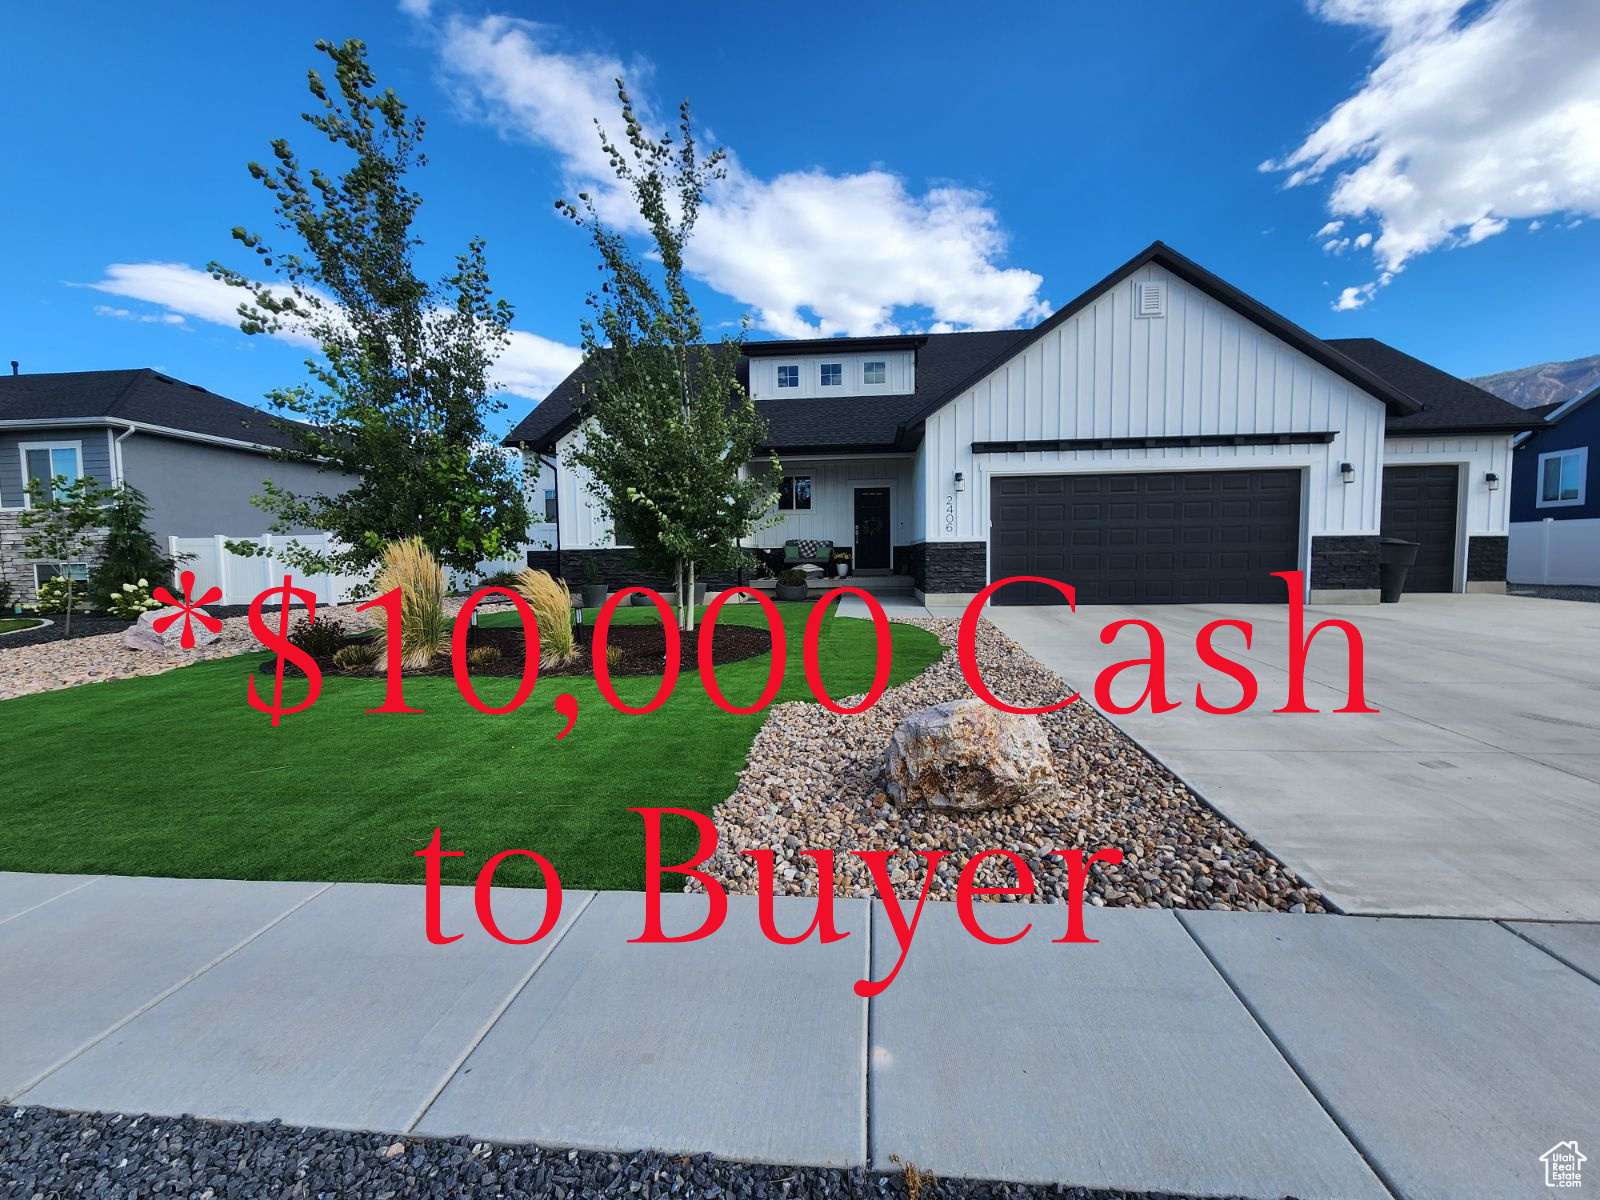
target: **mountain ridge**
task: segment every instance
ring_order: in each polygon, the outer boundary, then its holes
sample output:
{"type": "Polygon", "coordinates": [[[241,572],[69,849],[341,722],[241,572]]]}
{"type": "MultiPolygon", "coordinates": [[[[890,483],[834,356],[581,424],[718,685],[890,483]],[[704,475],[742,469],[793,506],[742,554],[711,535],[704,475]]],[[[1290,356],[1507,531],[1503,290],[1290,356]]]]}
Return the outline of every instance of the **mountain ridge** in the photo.
{"type": "Polygon", "coordinates": [[[1587,393],[1600,385],[1600,353],[1579,359],[1538,364],[1491,374],[1468,381],[1522,408],[1533,408],[1565,401],[1587,393]]]}

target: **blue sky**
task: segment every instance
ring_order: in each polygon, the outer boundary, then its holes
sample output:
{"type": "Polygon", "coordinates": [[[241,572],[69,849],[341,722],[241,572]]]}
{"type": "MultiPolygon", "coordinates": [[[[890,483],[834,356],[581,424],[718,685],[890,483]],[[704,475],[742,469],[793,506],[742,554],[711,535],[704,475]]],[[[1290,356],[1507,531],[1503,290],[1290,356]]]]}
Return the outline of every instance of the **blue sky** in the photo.
{"type": "Polygon", "coordinates": [[[237,223],[266,231],[271,215],[244,165],[282,135],[316,157],[299,119],[316,38],[365,38],[378,76],[429,120],[421,231],[436,266],[473,234],[486,236],[496,288],[517,307],[506,419],[519,415],[570,363],[594,270],[590,249],[551,207],[594,172],[589,116],[614,117],[605,89],[618,68],[659,119],[688,95],[704,130],[734,153],[734,170],[696,245],[701,303],[714,322],[752,313],[759,336],[1030,324],[1159,237],[1317,334],[1379,337],[1464,376],[1600,352],[1600,156],[1600,6],[1585,0],[1340,0],[1015,6],[898,5],[707,5],[533,4],[394,3],[134,6],[110,3],[12,8],[4,20],[7,66],[0,78],[6,168],[0,194],[0,355],[34,372],[150,365],[253,404],[266,389],[301,379],[302,346],[239,334],[227,320],[231,300],[198,271],[211,258],[247,266],[228,234],[237,223]]]}

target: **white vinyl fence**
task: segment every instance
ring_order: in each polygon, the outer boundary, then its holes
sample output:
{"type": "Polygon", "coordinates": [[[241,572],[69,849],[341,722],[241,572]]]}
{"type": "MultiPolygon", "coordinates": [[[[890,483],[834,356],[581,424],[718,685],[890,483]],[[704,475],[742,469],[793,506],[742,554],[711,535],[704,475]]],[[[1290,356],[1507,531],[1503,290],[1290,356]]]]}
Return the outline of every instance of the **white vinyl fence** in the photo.
{"type": "MultiPolygon", "coordinates": [[[[325,552],[338,544],[326,533],[293,535],[256,535],[168,538],[170,555],[192,555],[177,568],[195,572],[195,596],[203,595],[212,585],[221,588],[223,605],[248,605],[264,590],[282,585],[285,574],[293,574],[292,586],[312,591],[320,604],[343,604],[352,599],[353,590],[367,582],[366,577],[326,574],[306,575],[295,570],[272,553],[274,547],[283,548],[294,542],[314,551],[325,552]],[[226,542],[251,542],[267,549],[266,556],[246,557],[229,552],[226,542]]],[[[527,565],[526,552],[530,547],[524,545],[517,555],[505,559],[478,563],[475,576],[459,576],[449,571],[449,582],[454,590],[469,590],[478,578],[503,571],[516,571],[527,565]]]]}
{"type": "Polygon", "coordinates": [[[1510,525],[1507,576],[1510,583],[1587,585],[1600,587],[1600,518],[1563,520],[1547,518],[1531,522],[1515,522],[1510,525]]]}

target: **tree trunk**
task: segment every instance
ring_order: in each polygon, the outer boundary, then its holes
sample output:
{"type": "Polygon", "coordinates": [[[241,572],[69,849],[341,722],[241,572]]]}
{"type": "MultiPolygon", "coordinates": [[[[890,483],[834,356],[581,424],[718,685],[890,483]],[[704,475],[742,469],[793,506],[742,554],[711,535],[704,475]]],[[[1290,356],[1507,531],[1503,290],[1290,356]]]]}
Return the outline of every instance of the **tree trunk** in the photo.
{"type": "Polygon", "coordinates": [[[71,633],[71,622],[74,594],[73,581],[70,575],[70,567],[63,563],[63,576],[66,580],[67,587],[66,598],[66,606],[63,639],[70,639],[71,633]]]}
{"type": "Polygon", "coordinates": [[[685,630],[692,633],[695,628],[695,564],[693,560],[688,561],[688,582],[685,594],[685,630]]]}

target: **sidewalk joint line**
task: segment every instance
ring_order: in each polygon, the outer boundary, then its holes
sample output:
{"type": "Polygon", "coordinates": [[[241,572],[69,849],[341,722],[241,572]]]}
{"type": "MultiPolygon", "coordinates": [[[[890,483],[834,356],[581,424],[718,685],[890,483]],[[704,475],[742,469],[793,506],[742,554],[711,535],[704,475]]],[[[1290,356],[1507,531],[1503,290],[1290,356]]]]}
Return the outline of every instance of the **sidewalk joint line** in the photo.
{"type": "Polygon", "coordinates": [[[503,1001],[493,1012],[460,1054],[447,1069],[438,1083],[425,1097],[417,1110],[399,1131],[402,1136],[411,1136],[415,1128],[454,1079],[471,1056],[532,980],[534,976],[577,923],[599,893],[591,890],[582,905],[562,927],[503,1001]]]}
{"type": "Polygon", "coordinates": [[[1268,1024],[1219,961],[1184,919],[1181,911],[1174,909],[1173,914],[1180,926],[1208,961],[1284,1062],[1293,1072],[1380,1183],[1393,1197],[1402,1198],[1405,1194],[1400,1187],[1379,1164],[1360,1139],[1335,1110],[1331,1103],[1314,1084],[1289,1050],[1272,1031],[1268,1024]]]}
{"type": "MultiPolygon", "coordinates": [[[[1511,926],[1507,918],[1497,918],[1494,922],[1510,933],[1551,958],[1560,963],[1592,983],[1600,985],[1600,978],[1568,958],[1544,945],[1530,936],[1511,926]]],[[[1541,923],[1534,920],[1527,923],[1541,923]]]]}
{"type": "Polygon", "coordinates": [[[94,876],[75,886],[10,915],[4,918],[0,918],[0,926],[10,922],[50,904],[104,879],[104,875],[94,876]]]}
{"type": "MultiPolygon", "coordinates": [[[[872,1091],[872,1064],[875,997],[866,997],[865,1002],[864,1023],[865,1049],[863,1067],[862,1153],[864,1169],[870,1172],[873,1168],[872,1091]]],[[[871,979],[873,972],[873,929],[875,921],[876,902],[867,898],[867,918],[865,926],[866,958],[866,979],[871,979]]]]}
{"type": "Polygon", "coordinates": [[[14,1092],[6,1102],[14,1102],[49,1077],[118,1031],[247,946],[336,885],[328,882],[234,945],[198,968],[104,1030],[28,1081],[14,1092]]]}

